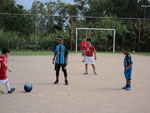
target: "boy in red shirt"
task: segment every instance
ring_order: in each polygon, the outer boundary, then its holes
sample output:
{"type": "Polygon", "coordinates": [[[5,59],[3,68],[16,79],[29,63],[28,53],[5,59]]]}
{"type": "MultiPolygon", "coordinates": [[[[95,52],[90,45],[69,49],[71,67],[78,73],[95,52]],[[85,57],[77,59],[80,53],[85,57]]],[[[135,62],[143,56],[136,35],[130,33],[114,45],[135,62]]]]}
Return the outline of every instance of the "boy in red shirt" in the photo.
{"type": "Polygon", "coordinates": [[[11,93],[15,91],[15,88],[10,88],[10,86],[8,81],[7,72],[6,74],[7,70],[10,72],[12,71],[8,68],[7,63],[7,58],[9,55],[9,50],[7,48],[3,48],[5,49],[2,49],[2,56],[0,56],[0,83],[5,83],[6,86],[8,90],[8,93],[11,93]]]}
{"type": "Polygon", "coordinates": [[[95,68],[94,62],[94,58],[96,60],[97,59],[96,56],[96,52],[95,48],[91,43],[91,39],[87,39],[87,43],[85,55],[85,70],[86,70],[84,74],[87,75],[88,73],[88,64],[91,64],[93,68],[95,76],[96,75],[97,75],[95,68]],[[93,54],[94,52],[94,56],[93,58],[93,54]]]}
{"type": "Polygon", "coordinates": [[[81,54],[83,58],[83,63],[84,61],[85,52],[87,44],[86,39],[84,36],[80,44],[81,52],[81,54]]]}

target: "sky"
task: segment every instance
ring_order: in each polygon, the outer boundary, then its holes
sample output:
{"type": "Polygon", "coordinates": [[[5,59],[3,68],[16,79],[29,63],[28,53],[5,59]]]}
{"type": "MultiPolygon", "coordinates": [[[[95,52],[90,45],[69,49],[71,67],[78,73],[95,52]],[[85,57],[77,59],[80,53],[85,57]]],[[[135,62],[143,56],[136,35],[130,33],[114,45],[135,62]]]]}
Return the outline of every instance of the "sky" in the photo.
{"type": "MultiPolygon", "coordinates": [[[[32,6],[32,2],[33,4],[34,0],[15,0],[17,4],[23,5],[25,9],[30,9],[32,6]]],[[[74,0],[60,0],[63,2],[67,3],[71,3],[72,4],[74,0]]],[[[50,1],[58,1],[56,0],[37,0],[44,3],[50,1]]]]}

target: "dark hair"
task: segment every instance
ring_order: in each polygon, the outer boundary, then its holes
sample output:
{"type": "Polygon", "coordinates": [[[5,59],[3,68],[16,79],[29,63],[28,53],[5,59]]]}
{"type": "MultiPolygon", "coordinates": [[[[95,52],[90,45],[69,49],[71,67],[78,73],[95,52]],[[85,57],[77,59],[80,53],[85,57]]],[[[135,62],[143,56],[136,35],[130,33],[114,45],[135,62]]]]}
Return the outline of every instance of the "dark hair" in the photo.
{"type": "Polygon", "coordinates": [[[123,47],[123,50],[128,51],[130,51],[129,47],[123,47]]]}
{"type": "Polygon", "coordinates": [[[8,48],[3,48],[2,50],[2,54],[4,54],[8,52],[9,54],[10,52],[8,48]]]}
{"type": "Polygon", "coordinates": [[[56,39],[59,40],[64,40],[64,36],[62,35],[58,35],[56,39]]]}
{"type": "Polygon", "coordinates": [[[91,39],[89,38],[86,40],[91,42],[91,39]]]}

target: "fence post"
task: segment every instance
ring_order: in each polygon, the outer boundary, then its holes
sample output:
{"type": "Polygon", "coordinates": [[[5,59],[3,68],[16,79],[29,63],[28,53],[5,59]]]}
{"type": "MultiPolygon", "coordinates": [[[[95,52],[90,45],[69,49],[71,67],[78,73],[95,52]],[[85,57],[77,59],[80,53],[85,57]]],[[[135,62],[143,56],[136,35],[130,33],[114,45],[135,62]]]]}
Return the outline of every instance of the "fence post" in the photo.
{"type": "Polygon", "coordinates": [[[35,17],[35,48],[37,51],[37,14],[35,17]]]}
{"type": "Polygon", "coordinates": [[[73,48],[72,47],[73,33],[73,17],[71,15],[71,38],[70,42],[71,46],[70,44],[70,50],[72,51],[73,48]]]}
{"type": "Polygon", "coordinates": [[[141,34],[141,20],[139,18],[139,28],[138,41],[138,53],[140,50],[140,46],[141,34]]]}
{"type": "MultiPolygon", "coordinates": [[[[107,44],[108,38],[108,30],[106,30],[105,33],[105,51],[107,51],[107,50],[108,42],[107,44]]],[[[105,25],[106,27],[104,28],[108,29],[108,18],[106,18],[106,22],[105,25]]]]}

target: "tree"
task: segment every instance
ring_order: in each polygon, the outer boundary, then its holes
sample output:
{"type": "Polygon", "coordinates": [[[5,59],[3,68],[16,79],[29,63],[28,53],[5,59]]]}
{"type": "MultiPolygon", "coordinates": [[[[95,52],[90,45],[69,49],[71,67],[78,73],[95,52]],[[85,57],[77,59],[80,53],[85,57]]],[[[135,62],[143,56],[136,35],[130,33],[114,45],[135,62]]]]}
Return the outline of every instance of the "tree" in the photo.
{"type": "MultiPolygon", "coordinates": [[[[34,26],[33,21],[31,16],[25,16],[19,15],[21,16],[13,15],[14,14],[29,14],[29,12],[25,10],[24,10],[22,5],[16,5],[13,3],[9,3],[11,4],[3,5],[3,7],[1,9],[2,12],[5,13],[10,13],[2,16],[0,16],[0,26],[3,30],[4,29],[5,32],[18,32],[16,33],[20,36],[18,37],[28,37],[32,32],[33,34],[34,28],[33,28],[34,26]]],[[[19,45],[20,39],[20,38],[17,41],[16,46],[17,50],[19,45]]]]}

